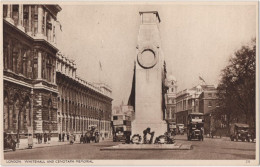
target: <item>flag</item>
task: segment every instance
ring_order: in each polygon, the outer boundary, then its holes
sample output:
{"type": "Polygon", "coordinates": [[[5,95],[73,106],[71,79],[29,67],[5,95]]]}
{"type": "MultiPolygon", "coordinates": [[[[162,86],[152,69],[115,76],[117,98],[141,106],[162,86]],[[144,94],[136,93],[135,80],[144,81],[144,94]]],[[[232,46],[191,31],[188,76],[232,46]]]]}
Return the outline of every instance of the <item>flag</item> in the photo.
{"type": "Polygon", "coordinates": [[[99,62],[99,66],[101,71],[102,71],[102,65],[100,61],[99,62]]]}
{"type": "Polygon", "coordinates": [[[203,81],[205,84],[205,80],[201,77],[199,75],[199,79],[203,81]]]}

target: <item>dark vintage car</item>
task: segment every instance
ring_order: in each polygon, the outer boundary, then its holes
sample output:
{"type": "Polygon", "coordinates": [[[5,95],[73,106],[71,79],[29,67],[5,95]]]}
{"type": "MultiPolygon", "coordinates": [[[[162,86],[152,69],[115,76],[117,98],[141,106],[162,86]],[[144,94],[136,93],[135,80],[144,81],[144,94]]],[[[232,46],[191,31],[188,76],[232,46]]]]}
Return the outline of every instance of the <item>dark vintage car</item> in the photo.
{"type": "Polygon", "coordinates": [[[236,141],[241,140],[242,142],[246,141],[250,142],[251,139],[252,141],[252,135],[249,131],[249,125],[240,123],[235,123],[230,126],[230,137],[231,141],[236,141]]]}
{"type": "Polygon", "coordinates": [[[203,135],[204,131],[203,133],[204,125],[204,115],[201,113],[192,113],[188,115],[187,130],[187,139],[189,140],[196,139],[200,141],[202,140],[203,142],[203,135]]]}
{"type": "Polygon", "coordinates": [[[177,134],[185,135],[184,134],[184,124],[177,124],[177,134]]]}
{"type": "Polygon", "coordinates": [[[14,151],[16,150],[16,142],[10,134],[8,134],[4,133],[4,150],[11,149],[14,151]]]}

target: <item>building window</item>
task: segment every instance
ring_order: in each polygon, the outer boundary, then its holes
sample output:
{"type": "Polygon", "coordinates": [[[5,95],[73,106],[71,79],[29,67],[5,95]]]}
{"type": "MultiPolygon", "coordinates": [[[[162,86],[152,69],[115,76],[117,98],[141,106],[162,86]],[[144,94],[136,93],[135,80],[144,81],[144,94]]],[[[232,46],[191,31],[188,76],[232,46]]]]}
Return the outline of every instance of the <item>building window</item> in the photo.
{"type": "Polygon", "coordinates": [[[212,107],[212,101],[209,101],[208,106],[208,107],[212,107]]]}
{"type": "Polygon", "coordinates": [[[208,93],[208,97],[212,97],[212,93],[208,93]]]}
{"type": "Polygon", "coordinates": [[[113,120],[118,120],[118,116],[113,116],[113,120]]]}
{"type": "Polygon", "coordinates": [[[174,88],[171,88],[171,92],[174,92],[174,88]]]}
{"type": "Polygon", "coordinates": [[[17,25],[18,24],[19,14],[19,5],[13,5],[12,17],[14,21],[14,24],[17,25]]]}
{"type": "Polygon", "coordinates": [[[45,15],[45,10],[43,10],[42,21],[42,32],[45,36],[46,35],[45,32],[45,25],[46,27],[45,22],[45,18],[46,20],[45,15]]]}
{"type": "Polygon", "coordinates": [[[7,16],[7,5],[3,5],[3,17],[6,18],[7,16]]]}
{"type": "Polygon", "coordinates": [[[23,10],[24,14],[23,12],[23,18],[24,20],[23,21],[25,29],[25,32],[28,32],[29,30],[29,16],[30,18],[29,13],[29,5],[23,5],[23,10]]]}
{"type": "Polygon", "coordinates": [[[32,27],[33,35],[36,35],[38,31],[38,6],[36,5],[32,7],[32,24],[33,22],[32,27]]]}
{"type": "Polygon", "coordinates": [[[47,32],[46,37],[47,35],[47,40],[50,41],[51,41],[51,34],[52,28],[51,17],[48,13],[47,18],[47,26],[46,24],[47,29],[46,34],[47,32]]]}

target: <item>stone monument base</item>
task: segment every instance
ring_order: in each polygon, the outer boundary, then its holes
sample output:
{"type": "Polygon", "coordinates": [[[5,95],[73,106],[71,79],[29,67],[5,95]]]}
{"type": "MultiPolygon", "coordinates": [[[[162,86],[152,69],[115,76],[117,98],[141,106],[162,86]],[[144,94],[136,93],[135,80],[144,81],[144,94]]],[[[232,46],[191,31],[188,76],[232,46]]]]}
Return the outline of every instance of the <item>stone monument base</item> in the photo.
{"type": "Polygon", "coordinates": [[[152,130],[149,132],[155,132],[154,135],[152,144],[153,143],[154,143],[156,137],[161,136],[159,135],[164,135],[165,132],[167,132],[167,123],[164,121],[156,121],[144,120],[140,121],[138,120],[134,120],[132,123],[132,136],[136,134],[139,134],[142,138],[143,141],[143,131],[147,129],[148,127],[152,130]]]}
{"type": "Polygon", "coordinates": [[[173,144],[120,144],[115,146],[105,147],[100,149],[101,151],[104,150],[191,150],[193,146],[189,145],[175,144],[177,143],[173,144]]]}

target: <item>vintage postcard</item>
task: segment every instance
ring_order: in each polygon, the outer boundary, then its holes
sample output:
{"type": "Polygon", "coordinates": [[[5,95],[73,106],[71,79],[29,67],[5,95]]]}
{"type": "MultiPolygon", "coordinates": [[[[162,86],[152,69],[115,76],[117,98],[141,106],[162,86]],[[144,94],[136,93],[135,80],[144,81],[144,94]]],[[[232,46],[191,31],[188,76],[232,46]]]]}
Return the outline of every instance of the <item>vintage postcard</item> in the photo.
{"type": "Polygon", "coordinates": [[[2,29],[1,66],[2,89],[1,100],[1,131],[1,165],[124,165],[155,165],[159,166],[188,165],[259,165],[259,115],[258,16],[258,1],[236,2],[223,1],[219,2],[141,2],[83,2],[25,2],[3,1],[1,5],[1,25],[2,29]]]}

